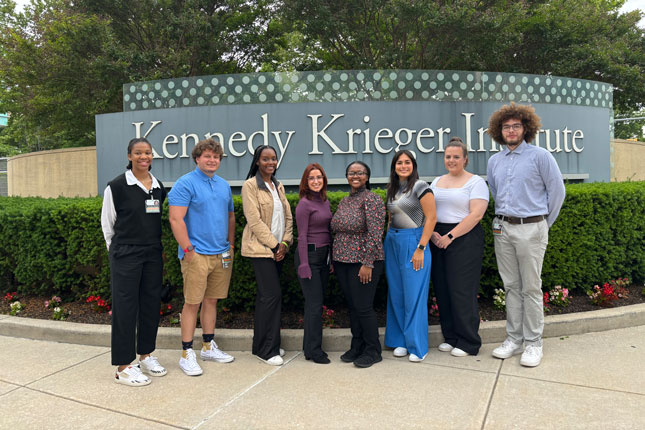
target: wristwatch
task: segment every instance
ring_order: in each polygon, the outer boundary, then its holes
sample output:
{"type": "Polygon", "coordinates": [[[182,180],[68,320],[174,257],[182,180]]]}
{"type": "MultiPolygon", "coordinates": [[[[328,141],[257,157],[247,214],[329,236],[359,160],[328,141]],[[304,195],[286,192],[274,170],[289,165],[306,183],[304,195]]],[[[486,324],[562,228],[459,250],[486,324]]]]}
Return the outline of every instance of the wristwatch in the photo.
{"type": "Polygon", "coordinates": [[[454,236],[450,233],[448,233],[447,236],[450,240],[454,240],[454,236]]]}
{"type": "Polygon", "coordinates": [[[424,251],[422,250],[424,250],[426,246],[421,244],[418,244],[417,249],[424,251]]]}
{"type": "Polygon", "coordinates": [[[184,253],[190,252],[194,250],[194,247],[191,245],[189,245],[186,249],[182,250],[184,251],[184,253]]]}

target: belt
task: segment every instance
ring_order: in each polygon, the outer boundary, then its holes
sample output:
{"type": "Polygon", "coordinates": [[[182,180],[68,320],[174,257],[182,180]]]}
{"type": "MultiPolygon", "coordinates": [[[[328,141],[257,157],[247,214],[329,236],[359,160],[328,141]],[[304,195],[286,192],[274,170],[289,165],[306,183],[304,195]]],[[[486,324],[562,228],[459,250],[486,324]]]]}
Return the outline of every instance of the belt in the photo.
{"type": "Polygon", "coordinates": [[[318,247],[317,248],[315,244],[308,244],[308,251],[316,251],[318,249],[326,248],[330,245],[325,245],[318,247]]]}
{"type": "Polygon", "coordinates": [[[519,218],[500,215],[496,215],[496,217],[503,221],[507,221],[511,224],[521,224],[536,223],[546,219],[546,215],[542,215],[524,218],[519,218]]]}

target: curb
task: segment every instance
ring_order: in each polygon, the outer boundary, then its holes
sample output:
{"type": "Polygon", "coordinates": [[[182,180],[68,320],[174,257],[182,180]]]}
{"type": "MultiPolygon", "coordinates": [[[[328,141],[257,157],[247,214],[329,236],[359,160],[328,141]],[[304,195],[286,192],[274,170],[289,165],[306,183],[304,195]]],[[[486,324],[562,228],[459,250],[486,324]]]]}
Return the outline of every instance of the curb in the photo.
{"type": "MultiPolygon", "coordinates": [[[[0,335],[14,337],[95,346],[110,347],[111,337],[111,327],[107,325],[88,324],[26,318],[4,315],[0,315],[0,335]]],[[[545,316],[544,338],[573,335],[645,325],[645,303],[615,308],[561,315],[545,316]]],[[[224,350],[237,351],[251,351],[253,329],[216,329],[216,338],[219,346],[224,350]]],[[[323,329],[323,349],[327,351],[345,351],[349,346],[351,339],[350,329],[323,329]]],[[[505,321],[487,321],[481,323],[479,333],[484,344],[501,342],[506,338],[505,321]]],[[[165,349],[178,349],[180,345],[180,329],[176,327],[159,327],[156,348],[165,349]]],[[[303,329],[282,329],[281,334],[281,345],[286,350],[302,350],[303,329]]],[[[436,347],[443,341],[439,325],[429,326],[430,347],[436,347]]],[[[196,330],[195,344],[201,341],[201,332],[196,330]]],[[[385,328],[379,328],[382,343],[385,328]]]]}

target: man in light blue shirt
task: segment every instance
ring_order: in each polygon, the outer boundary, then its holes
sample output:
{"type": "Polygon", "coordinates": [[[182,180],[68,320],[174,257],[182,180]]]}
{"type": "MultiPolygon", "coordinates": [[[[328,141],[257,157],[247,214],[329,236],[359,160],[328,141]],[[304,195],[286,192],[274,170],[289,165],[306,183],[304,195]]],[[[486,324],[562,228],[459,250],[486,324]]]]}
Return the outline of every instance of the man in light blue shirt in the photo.
{"type": "Polygon", "coordinates": [[[197,143],[191,153],[196,165],[195,170],[179,178],[168,195],[169,205],[169,219],[174,236],[178,244],[178,256],[180,260],[183,279],[184,304],[181,317],[182,355],[179,362],[180,368],[189,376],[200,376],[203,372],[196,360],[196,355],[193,350],[193,340],[199,308],[201,303],[200,319],[202,327],[203,344],[199,355],[204,360],[226,363],[233,361],[234,357],[220,350],[214,339],[217,308],[217,300],[227,297],[232,270],[232,252],[234,244],[235,220],[231,189],[227,182],[215,174],[220,165],[223,150],[220,144],[212,139],[206,139],[197,143]]]}
{"type": "Polygon", "coordinates": [[[495,217],[493,221],[493,232],[498,269],[506,291],[507,338],[502,345],[493,351],[493,356],[503,359],[522,353],[520,364],[529,367],[539,366],[543,356],[542,341],[544,318],[541,273],[544,255],[548,242],[548,230],[557,218],[565,197],[565,189],[561,173],[553,156],[545,149],[529,144],[535,137],[541,126],[539,118],[532,107],[512,104],[504,106],[490,117],[488,133],[494,140],[505,147],[502,151],[492,156],[488,161],[487,178],[495,204],[495,217]]]}

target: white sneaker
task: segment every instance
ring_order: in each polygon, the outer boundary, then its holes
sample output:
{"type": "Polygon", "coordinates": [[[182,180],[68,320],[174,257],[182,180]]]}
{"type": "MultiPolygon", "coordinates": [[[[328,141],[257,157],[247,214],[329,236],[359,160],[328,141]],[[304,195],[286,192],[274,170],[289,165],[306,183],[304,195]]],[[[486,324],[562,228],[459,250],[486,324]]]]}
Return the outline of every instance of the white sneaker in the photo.
{"type": "Polygon", "coordinates": [[[509,358],[514,355],[522,353],[523,349],[522,345],[514,343],[510,339],[506,339],[502,344],[502,345],[498,347],[493,350],[492,355],[497,358],[504,359],[509,358]]]}
{"type": "Polygon", "coordinates": [[[162,366],[161,366],[156,357],[151,355],[142,360],[139,361],[139,365],[142,372],[150,375],[159,377],[163,376],[167,374],[167,370],[162,366]]]}
{"type": "Polygon", "coordinates": [[[280,348],[279,349],[279,353],[280,357],[283,357],[286,353],[284,349],[280,348]]]}
{"type": "Polygon", "coordinates": [[[204,344],[200,352],[200,356],[202,360],[209,361],[215,361],[221,363],[228,363],[233,361],[234,357],[219,349],[217,345],[214,340],[211,340],[210,343],[204,344]]]}
{"type": "Polygon", "coordinates": [[[396,357],[405,357],[407,354],[408,356],[408,351],[406,348],[402,347],[396,347],[393,351],[393,355],[396,357]]]}
{"type": "Polygon", "coordinates": [[[204,372],[197,362],[195,353],[192,349],[182,350],[182,355],[179,361],[179,365],[186,375],[191,376],[199,376],[204,372]]]}
{"type": "Polygon", "coordinates": [[[453,347],[453,346],[449,344],[444,342],[445,343],[441,343],[438,347],[439,351],[444,352],[448,352],[452,351],[453,347]]]}
{"type": "Polygon", "coordinates": [[[461,350],[463,349],[457,348],[456,347],[451,350],[451,355],[457,357],[463,357],[471,355],[465,351],[461,350]]]}
{"type": "Polygon", "coordinates": [[[120,372],[117,370],[115,374],[115,382],[118,383],[131,386],[144,386],[150,384],[151,382],[150,378],[143,374],[142,373],[138,365],[134,366],[130,365],[120,372]]]}
{"type": "Polygon", "coordinates": [[[426,358],[427,354],[427,353],[422,357],[420,358],[416,355],[412,353],[409,356],[409,361],[412,362],[421,362],[426,358]]]}
{"type": "Polygon", "coordinates": [[[543,356],[543,350],[541,346],[528,345],[522,355],[520,360],[520,364],[527,367],[535,367],[539,365],[543,356]]]}
{"type": "Polygon", "coordinates": [[[257,358],[261,361],[267,364],[275,366],[279,366],[283,365],[284,362],[282,358],[278,355],[272,357],[266,360],[256,355],[257,358]]]}

